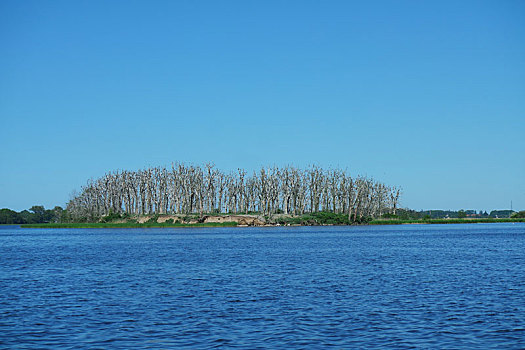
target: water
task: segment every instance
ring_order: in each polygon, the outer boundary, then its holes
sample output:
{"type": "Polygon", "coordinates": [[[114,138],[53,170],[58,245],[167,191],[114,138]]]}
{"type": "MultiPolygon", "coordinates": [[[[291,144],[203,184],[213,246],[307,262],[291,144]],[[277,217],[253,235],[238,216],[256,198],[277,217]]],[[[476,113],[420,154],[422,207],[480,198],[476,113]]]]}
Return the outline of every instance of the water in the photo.
{"type": "Polygon", "coordinates": [[[0,347],[5,348],[231,348],[481,348],[525,348],[525,224],[470,224],[466,225],[421,225],[350,227],[144,229],[23,229],[11,227],[0,227],[0,347]]]}

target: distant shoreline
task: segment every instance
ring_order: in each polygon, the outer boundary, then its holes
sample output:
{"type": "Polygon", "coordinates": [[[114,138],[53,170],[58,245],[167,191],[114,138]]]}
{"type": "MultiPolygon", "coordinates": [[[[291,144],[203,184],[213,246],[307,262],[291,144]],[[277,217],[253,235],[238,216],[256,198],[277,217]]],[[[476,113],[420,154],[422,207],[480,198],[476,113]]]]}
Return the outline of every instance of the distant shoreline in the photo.
{"type": "Polygon", "coordinates": [[[525,222],[525,218],[503,218],[499,219],[493,218],[486,218],[468,219],[425,219],[413,220],[391,219],[376,219],[366,223],[349,225],[345,224],[314,223],[308,224],[291,224],[265,223],[254,221],[249,222],[238,220],[234,221],[212,222],[172,223],[174,222],[145,222],[141,223],[135,222],[110,222],[106,223],[102,222],[90,223],[56,223],[34,224],[7,225],[10,226],[19,226],[22,228],[178,228],[199,227],[203,228],[208,227],[290,227],[313,226],[352,226],[385,225],[433,224],[463,224],[486,223],[516,223],[525,222]]]}

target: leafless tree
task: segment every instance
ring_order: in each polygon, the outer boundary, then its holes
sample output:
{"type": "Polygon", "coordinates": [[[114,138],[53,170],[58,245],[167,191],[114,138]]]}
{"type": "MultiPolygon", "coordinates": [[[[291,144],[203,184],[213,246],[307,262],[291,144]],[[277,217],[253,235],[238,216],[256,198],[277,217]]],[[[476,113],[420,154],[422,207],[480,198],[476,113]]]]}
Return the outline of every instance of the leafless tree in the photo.
{"type": "Polygon", "coordinates": [[[398,187],[391,187],[364,176],[351,177],[349,173],[340,169],[325,170],[315,165],[303,170],[291,166],[262,168],[249,176],[245,170],[241,169],[231,173],[225,173],[215,168],[214,163],[208,163],[202,166],[173,163],[170,169],[159,167],[144,169],[136,171],[122,171],[110,172],[96,180],[90,179],[78,194],[73,195],[68,205],[68,213],[73,219],[96,220],[111,213],[133,215],[170,214],[238,213],[257,212],[263,215],[271,215],[277,213],[296,215],[318,212],[320,210],[347,214],[349,220],[365,217],[374,217],[389,213],[396,215],[401,191],[398,187]]]}

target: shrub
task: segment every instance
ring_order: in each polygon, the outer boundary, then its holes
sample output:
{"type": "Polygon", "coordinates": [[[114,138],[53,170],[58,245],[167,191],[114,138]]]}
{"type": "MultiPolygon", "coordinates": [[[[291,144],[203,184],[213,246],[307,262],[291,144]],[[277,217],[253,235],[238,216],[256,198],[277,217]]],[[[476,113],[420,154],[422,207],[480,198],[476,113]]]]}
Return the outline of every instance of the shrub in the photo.
{"type": "Polygon", "coordinates": [[[146,223],[157,223],[157,221],[159,217],[159,215],[157,214],[153,215],[146,223]]]}
{"type": "Polygon", "coordinates": [[[122,219],[122,217],[119,213],[115,213],[111,210],[110,210],[108,215],[102,217],[100,221],[106,223],[114,221],[120,219],[122,219]]]}

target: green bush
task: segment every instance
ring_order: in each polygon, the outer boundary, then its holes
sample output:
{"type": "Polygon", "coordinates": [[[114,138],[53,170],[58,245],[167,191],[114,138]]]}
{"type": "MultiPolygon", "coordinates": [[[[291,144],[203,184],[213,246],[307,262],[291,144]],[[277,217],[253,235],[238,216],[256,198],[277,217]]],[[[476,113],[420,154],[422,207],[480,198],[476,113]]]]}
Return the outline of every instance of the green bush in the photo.
{"type": "Polygon", "coordinates": [[[511,215],[511,218],[525,218],[525,210],[523,211],[516,212],[511,215]]]}
{"type": "Polygon", "coordinates": [[[100,222],[107,223],[112,222],[116,220],[122,219],[122,218],[121,214],[117,213],[114,213],[113,210],[110,210],[108,215],[104,216],[100,219],[100,222]]]}
{"type": "Polygon", "coordinates": [[[157,223],[157,221],[159,217],[159,216],[160,215],[156,214],[154,215],[147,221],[145,222],[149,224],[156,223],[157,223]]]}
{"type": "MultiPolygon", "coordinates": [[[[308,226],[317,225],[349,225],[353,223],[353,221],[349,220],[347,214],[328,212],[315,212],[293,217],[283,217],[278,219],[277,222],[282,225],[310,225],[308,226]]],[[[370,221],[370,218],[363,218],[365,217],[356,219],[356,223],[366,223],[370,221]]]]}
{"type": "Polygon", "coordinates": [[[390,213],[386,213],[382,215],[381,218],[388,219],[397,219],[398,217],[399,216],[390,213]]]}

